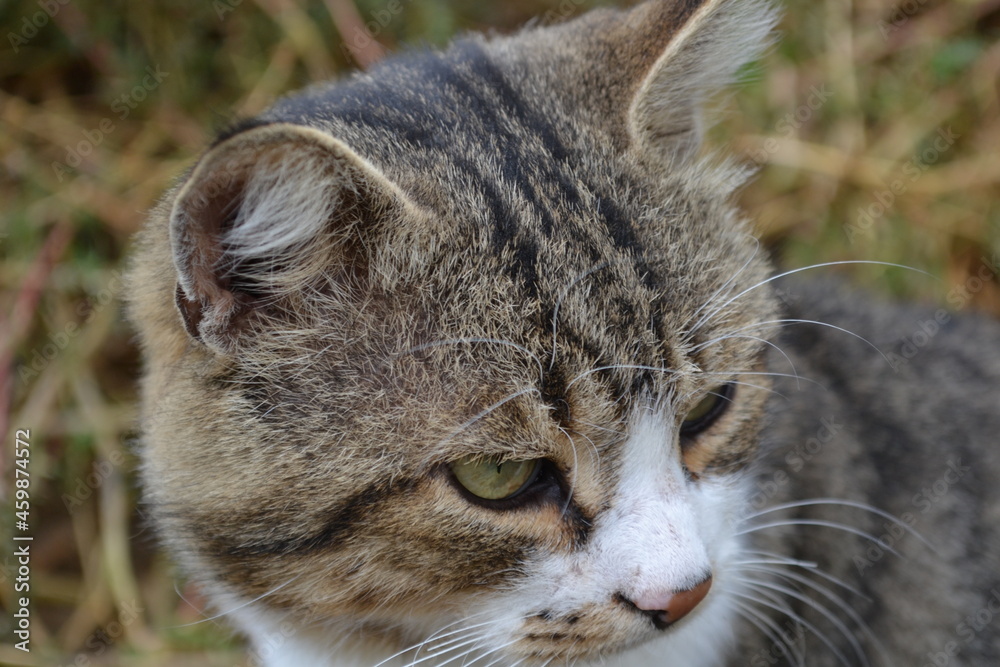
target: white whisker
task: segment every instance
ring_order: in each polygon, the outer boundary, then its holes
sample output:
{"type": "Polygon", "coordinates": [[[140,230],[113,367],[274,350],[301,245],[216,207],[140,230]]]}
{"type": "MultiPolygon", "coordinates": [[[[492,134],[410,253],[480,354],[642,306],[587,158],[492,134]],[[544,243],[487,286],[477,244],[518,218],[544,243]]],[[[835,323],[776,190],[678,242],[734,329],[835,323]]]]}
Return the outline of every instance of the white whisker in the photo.
{"type": "MultiPolygon", "coordinates": [[[[749,570],[755,570],[769,573],[801,583],[818,591],[826,591],[825,595],[834,595],[827,588],[810,580],[806,577],[777,566],[782,564],[778,563],[766,564],[762,563],[752,564],[748,563],[744,566],[749,570]]],[[[834,584],[839,586],[865,600],[870,602],[871,598],[859,590],[847,584],[838,578],[827,574],[817,568],[809,571],[814,575],[822,577],[834,584]]]]}
{"type": "Polygon", "coordinates": [[[826,267],[843,265],[860,264],[878,265],[911,270],[934,278],[933,275],[919,269],[904,265],[886,262],[867,260],[847,260],[821,263],[786,271],[770,277],[750,287],[745,289],[702,316],[686,333],[691,334],[702,326],[717,313],[743,296],[762,286],[784,277],[801,272],[826,267]]]}
{"type": "Polygon", "coordinates": [[[255,598],[226,611],[220,613],[200,620],[171,627],[178,628],[188,627],[215,620],[247,607],[268,597],[292,583],[302,576],[298,575],[290,579],[255,598]]]}
{"type": "MultiPolygon", "coordinates": [[[[379,667],[392,660],[411,651],[415,651],[414,658],[418,657],[420,652],[424,647],[437,642],[448,637],[452,637],[456,635],[468,635],[473,630],[492,625],[492,620],[475,624],[446,632],[450,628],[478,617],[486,616],[492,612],[488,610],[466,616],[443,626],[424,639],[403,649],[374,665],[374,667],[379,667]]],[[[464,639],[464,636],[461,636],[437,646],[432,650],[439,649],[464,639]]]]}
{"type": "Polygon", "coordinates": [[[466,429],[485,417],[495,410],[514,399],[529,393],[540,393],[538,389],[533,387],[527,387],[509,395],[489,406],[462,424],[450,434],[439,442],[439,446],[448,442],[460,434],[466,429]]]}
{"type": "MultiPolygon", "coordinates": [[[[780,584],[762,581],[752,582],[752,586],[767,588],[792,598],[798,600],[818,613],[828,620],[844,637],[865,666],[870,665],[867,655],[854,635],[843,621],[823,605],[800,592],[794,589],[780,584]]],[[[867,635],[871,637],[871,632],[857,614],[851,610],[851,617],[867,635]]],[[[837,597],[833,596],[838,606],[846,607],[845,603],[837,597]]]]}
{"type": "Polygon", "coordinates": [[[794,364],[788,355],[774,342],[755,336],[744,334],[739,334],[736,332],[732,332],[697,345],[692,348],[692,352],[698,351],[706,348],[713,344],[717,344],[730,339],[745,339],[757,341],[774,349],[785,358],[789,365],[793,375],[798,375],[794,364]]]}
{"type": "MultiPolygon", "coordinates": [[[[760,552],[746,551],[747,554],[760,554],[766,558],[737,561],[738,565],[750,566],[757,565],[763,566],[768,565],[800,568],[847,590],[865,600],[871,601],[871,598],[858,589],[848,584],[841,579],[823,571],[816,562],[796,560],[767,552],[760,552]]],[[[767,568],[776,572],[777,568],[767,568]]]]}
{"type": "MultiPolygon", "coordinates": [[[[428,654],[421,658],[416,658],[408,663],[405,667],[414,667],[417,665],[441,656],[463,647],[482,641],[482,636],[475,636],[469,639],[463,638],[458,643],[454,643],[448,648],[440,650],[431,649],[428,654]]],[[[435,663],[435,667],[446,664],[457,658],[468,654],[468,652],[464,652],[443,662],[435,663]]],[[[476,650],[475,646],[469,652],[476,650]]]]}
{"type": "MultiPolygon", "coordinates": [[[[788,617],[798,624],[808,629],[816,637],[827,646],[841,664],[851,667],[851,663],[829,638],[814,625],[792,610],[783,602],[770,601],[741,592],[734,592],[735,595],[772,609],[788,617]]],[[[754,589],[756,593],[761,594],[769,591],[759,589],[759,582],[745,579],[740,579],[744,584],[754,589]]]]}
{"type": "Polygon", "coordinates": [[[803,324],[809,324],[826,327],[833,329],[851,336],[865,343],[881,355],[886,362],[891,364],[887,356],[876,345],[866,338],[845,328],[834,325],[830,323],[815,320],[789,318],[759,322],[744,328],[740,330],[751,329],[768,325],[803,324]]]}
{"type": "Polygon", "coordinates": [[[943,554],[911,526],[892,514],[866,503],[843,499],[829,498],[814,498],[798,501],[788,502],[764,509],[746,516],[742,521],[748,521],[754,518],[775,512],[790,509],[813,506],[843,506],[858,509],[878,516],[894,523],[913,536],[939,557],[943,554]]]}
{"type": "Polygon", "coordinates": [[[623,431],[617,430],[598,425],[593,423],[577,419],[574,419],[576,423],[611,433],[617,436],[623,436],[627,434],[623,431]]]}
{"type": "Polygon", "coordinates": [[[559,431],[566,435],[570,442],[573,456],[573,465],[571,471],[572,476],[570,482],[566,500],[561,511],[561,516],[565,516],[572,502],[573,492],[576,486],[576,476],[578,472],[578,454],[575,441],[567,429],[561,426],[557,426],[559,431]]]}
{"type": "Polygon", "coordinates": [[[903,557],[896,550],[879,538],[864,531],[838,522],[818,519],[791,519],[789,520],[757,525],[737,532],[736,535],[744,535],[772,528],[792,526],[817,526],[837,529],[863,538],[898,557],[903,557]]]}
{"type": "Polygon", "coordinates": [[[777,648],[791,661],[800,667],[805,667],[804,659],[800,652],[782,637],[782,630],[778,624],[761,612],[742,602],[734,601],[735,606],[740,610],[741,615],[768,637],[777,648]]]}
{"type": "Polygon", "coordinates": [[[696,317],[718,297],[722,292],[726,291],[754,260],[759,252],[761,247],[760,240],[756,237],[749,235],[756,245],[751,255],[737,271],[733,273],[725,283],[721,286],[707,299],[704,302],[693,314],[686,319],[685,325],[696,317]]]}

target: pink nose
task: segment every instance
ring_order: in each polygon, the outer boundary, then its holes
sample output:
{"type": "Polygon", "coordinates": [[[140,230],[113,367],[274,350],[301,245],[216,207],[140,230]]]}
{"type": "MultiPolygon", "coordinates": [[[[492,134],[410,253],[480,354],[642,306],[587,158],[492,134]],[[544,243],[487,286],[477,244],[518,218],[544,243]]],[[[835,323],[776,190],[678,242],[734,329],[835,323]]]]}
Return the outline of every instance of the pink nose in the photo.
{"type": "Polygon", "coordinates": [[[631,602],[634,606],[649,615],[657,629],[664,629],[687,615],[705,598],[711,587],[713,577],[709,576],[693,587],[687,590],[671,592],[665,592],[640,596],[631,602]]]}

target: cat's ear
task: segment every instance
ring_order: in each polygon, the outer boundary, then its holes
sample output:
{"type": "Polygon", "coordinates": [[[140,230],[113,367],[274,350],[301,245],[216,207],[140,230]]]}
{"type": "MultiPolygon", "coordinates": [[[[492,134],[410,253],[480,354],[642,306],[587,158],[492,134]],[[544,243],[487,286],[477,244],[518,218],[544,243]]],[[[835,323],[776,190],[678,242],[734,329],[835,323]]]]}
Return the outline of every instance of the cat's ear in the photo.
{"type": "Polygon", "coordinates": [[[704,131],[703,106],[707,98],[727,85],[741,66],[757,57],[770,42],[770,35],[778,17],[772,5],[765,0],[668,0],[648,3],[633,10],[632,20],[642,25],[632,42],[623,46],[634,51],[637,59],[646,59],[651,51],[659,54],[643,77],[629,106],[627,120],[630,137],[647,153],[675,165],[688,161],[700,148],[704,131]],[[663,33],[669,33],[668,42],[663,46],[663,33]]]}
{"type": "Polygon", "coordinates": [[[368,270],[365,247],[378,232],[398,220],[407,204],[401,192],[380,172],[336,139],[318,130],[287,124],[272,124],[246,130],[217,144],[200,160],[175,199],[170,218],[171,247],[178,278],[175,300],[187,333],[220,353],[231,352],[265,315],[288,309],[297,296],[317,287],[319,281],[359,282],[368,270]]]}

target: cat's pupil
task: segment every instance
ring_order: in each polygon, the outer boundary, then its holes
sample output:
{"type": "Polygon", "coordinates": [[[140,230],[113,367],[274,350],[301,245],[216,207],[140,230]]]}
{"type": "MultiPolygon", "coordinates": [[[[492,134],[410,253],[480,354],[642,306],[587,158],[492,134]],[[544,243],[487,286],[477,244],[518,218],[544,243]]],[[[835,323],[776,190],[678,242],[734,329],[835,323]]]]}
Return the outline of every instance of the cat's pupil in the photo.
{"type": "Polygon", "coordinates": [[[681,426],[681,434],[688,436],[704,431],[721,416],[732,402],[732,384],[718,385],[711,390],[686,414],[681,426]]]}

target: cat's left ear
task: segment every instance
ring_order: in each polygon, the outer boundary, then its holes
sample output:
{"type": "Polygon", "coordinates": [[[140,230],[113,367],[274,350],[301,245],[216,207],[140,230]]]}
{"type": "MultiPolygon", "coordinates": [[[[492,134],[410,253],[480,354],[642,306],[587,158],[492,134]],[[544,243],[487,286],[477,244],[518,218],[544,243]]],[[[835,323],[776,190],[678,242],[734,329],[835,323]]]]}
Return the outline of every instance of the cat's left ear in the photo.
{"type": "Polygon", "coordinates": [[[373,246],[415,210],[404,194],[381,172],[337,139],[316,129],[277,122],[246,130],[217,143],[199,162],[176,197],[170,217],[170,237],[177,277],[176,304],[187,334],[216,351],[226,355],[260,331],[274,327],[275,318],[285,323],[308,309],[301,303],[307,295],[321,292],[341,296],[367,280],[373,246]]]}
{"type": "MultiPolygon", "coordinates": [[[[759,55],[768,44],[779,14],[767,0],[706,0],[701,3],[689,0],[648,3],[632,11],[645,14],[646,31],[658,24],[673,31],[670,39],[641,82],[628,109],[628,127],[632,140],[649,154],[675,165],[688,161],[700,148],[704,132],[703,109],[706,99],[729,84],[739,68],[759,55]],[[682,24],[668,25],[682,16],[682,24]]],[[[630,48],[644,48],[641,43],[630,48]]]]}

